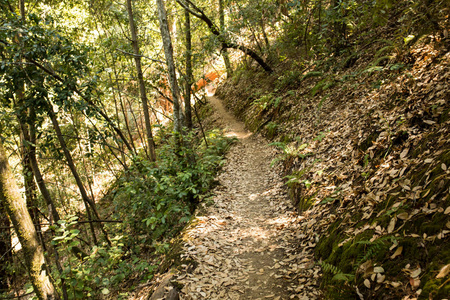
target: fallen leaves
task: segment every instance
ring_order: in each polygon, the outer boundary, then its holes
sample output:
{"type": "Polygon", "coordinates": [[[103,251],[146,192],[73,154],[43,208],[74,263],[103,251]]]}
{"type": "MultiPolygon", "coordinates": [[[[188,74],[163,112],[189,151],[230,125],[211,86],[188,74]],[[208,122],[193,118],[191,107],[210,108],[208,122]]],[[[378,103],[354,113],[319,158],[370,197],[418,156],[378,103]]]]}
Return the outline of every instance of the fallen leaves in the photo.
{"type": "Polygon", "coordinates": [[[227,163],[218,177],[220,184],[216,189],[212,205],[203,209],[203,216],[198,216],[194,226],[185,231],[183,260],[195,262],[182,266],[182,271],[176,280],[183,288],[180,294],[182,299],[279,299],[316,299],[320,297],[320,293],[317,289],[320,268],[314,264],[314,248],[317,242],[314,233],[317,220],[300,217],[293,212],[293,208],[283,189],[283,182],[277,170],[270,167],[271,156],[275,153],[261,139],[249,138],[241,141],[230,150],[227,163]],[[301,245],[298,249],[299,232],[304,232],[300,226],[308,228],[308,235],[303,235],[301,245]]]}
{"type": "Polygon", "coordinates": [[[394,259],[402,254],[403,248],[403,246],[399,246],[401,247],[397,247],[396,251],[389,257],[392,259],[394,259]]]}
{"type": "Polygon", "coordinates": [[[389,224],[387,230],[388,233],[392,233],[393,232],[395,228],[396,222],[397,219],[395,217],[391,219],[389,224]]]}
{"type": "MultiPolygon", "coordinates": [[[[418,254],[439,242],[448,243],[450,206],[442,204],[450,191],[448,186],[449,166],[448,159],[442,159],[449,146],[450,122],[448,118],[449,101],[450,53],[441,53],[428,45],[411,51],[414,62],[407,71],[391,74],[392,78],[356,78],[352,82],[356,87],[344,84],[338,89],[332,89],[320,109],[316,108],[318,100],[302,96],[302,90],[297,91],[291,103],[284,103],[288,108],[280,115],[280,133],[294,141],[288,146],[306,156],[302,157],[291,157],[285,161],[285,175],[301,171],[302,179],[311,182],[311,186],[301,185],[290,190],[296,200],[309,199],[314,206],[303,212],[295,238],[301,250],[311,261],[303,263],[295,259],[286,264],[292,273],[275,272],[274,278],[292,280],[299,271],[304,273],[298,277],[298,287],[301,292],[308,281],[307,274],[316,280],[313,251],[317,244],[316,235],[326,239],[331,224],[336,224],[332,233],[339,237],[338,247],[342,247],[357,236],[369,231],[368,242],[374,243],[381,238],[390,236],[399,241],[386,251],[385,259],[401,264],[407,260],[416,267],[409,266],[395,274],[373,258],[358,266],[357,276],[363,276],[362,285],[355,288],[359,296],[365,294],[364,287],[372,291],[381,290],[387,294],[398,293],[398,298],[410,299],[420,294],[421,279],[429,269],[427,263],[409,256],[415,246],[418,254]],[[422,231],[429,220],[441,219],[439,227],[422,231]],[[371,79],[383,81],[378,88],[369,87],[371,79]],[[438,56],[440,63],[431,63],[438,56]],[[402,244],[403,238],[409,242],[402,244]]],[[[264,271],[273,272],[286,267],[276,260],[271,269],[264,267],[264,271]]],[[[280,236],[284,235],[291,225],[278,225],[280,236]]],[[[268,252],[264,246],[254,251],[268,252]]],[[[443,266],[442,276],[448,276],[443,266]]],[[[269,250],[277,247],[269,244],[269,250]]],[[[441,273],[433,273],[433,278],[441,273]]],[[[252,271],[259,270],[259,266],[252,271]]]]}
{"type": "Polygon", "coordinates": [[[450,273],[450,264],[446,264],[448,265],[443,266],[440,270],[438,274],[437,276],[436,274],[436,277],[437,279],[444,278],[450,273]]]}

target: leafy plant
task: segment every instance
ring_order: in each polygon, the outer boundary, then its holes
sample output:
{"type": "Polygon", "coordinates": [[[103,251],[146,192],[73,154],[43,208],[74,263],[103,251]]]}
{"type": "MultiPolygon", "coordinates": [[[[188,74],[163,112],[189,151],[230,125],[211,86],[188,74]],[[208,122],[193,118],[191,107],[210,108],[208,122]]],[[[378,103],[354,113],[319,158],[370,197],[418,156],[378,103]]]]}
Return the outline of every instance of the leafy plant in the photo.
{"type": "Polygon", "coordinates": [[[263,96],[255,100],[254,100],[252,104],[256,106],[262,111],[272,108],[278,108],[279,104],[280,105],[282,98],[283,97],[273,97],[275,96],[271,93],[268,94],[263,96]]]}
{"type": "Polygon", "coordinates": [[[338,281],[347,281],[345,282],[353,281],[355,277],[355,275],[351,274],[346,274],[342,272],[339,268],[335,266],[323,261],[319,261],[318,263],[321,267],[324,272],[326,273],[330,273],[335,276],[331,279],[338,281]]]}
{"type": "Polygon", "coordinates": [[[276,85],[277,89],[282,90],[289,87],[294,86],[301,82],[301,72],[298,70],[292,70],[283,75],[279,77],[276,83],[276,85]]]}
{"type": "Polygon", "coordinates": [[[394,237],[390,236],[384,236],[382,237],[377,239],[373,241],[367,240],[358,241],[357,244],[360,244],[367,245],[368,248],[362,253],[354,265],[354,270],[358,269],[360,265],[381,253],[382,252],[384,252],[387,246],[386,242],[389,241],[394,241],[395,239],[394,237]]]}
{"type": "Polygon", "coordinates": [[[137,270],[143,274],[144,279],[151,277],[156,266],[151,266],[147,262],[137,259],[130,261],[125,258],[129,255],[124,245],[122,236],[117,236],[111,239],[111,245],[104,244],[97,246],[93,246],[88,256],[81,260],[70,255],[72,248],[81,246],[78,237],[80,230],[73,228],[78,225],[77,218],[78,217],[74,216],[67,219],[58,221],[58,224],[51,226],[57,235],[53,238],[52,243],[58,250],[59,254],[67,257],[68,259],[63,261],[62,270],[53,273],[58,275],[55,280],[59,286],[64,280],[67,290],[69,299],[74,299],[97,298],[101,295],[109,294],[112,289],[128,277],[129,275],[137,270]]]}
{"type": "Polygon", "coordinates": [[[323,73],[319,71],[312,71],[310,72],[309,72],[303,76],[301,80],[305,80],[309,78],[315,77],[319,77],[323,76],[323,73]]]}
{"type": "Polygon", "coordinates": [[[289,145],[285,143],[281,142],[273,142],[275,143],[271,143],[268,145],[275,146],[283,151],[282,152],[282,153],[275,158],[272,162],[271,164],[272,166],[282,161],[284,161],[290,158],[294,157],[298,157],[302,159],[307,157],[308,156],[312,155],[312,153],[308,153],[304,154],[299,152],[307,148],[308,144],[304,143],[297,147],[292,144],[289,145]]]}
{"type": "Polygon", "coordinates": [[[277,123],[273,122],[270,122],[265,126],[267,130],[267,135],[269,139],[273,138],[275,135],[279,126],[277,123]]]}
{"type": "MultiPolygon", "coordinates": [[[[158,240],[163,237],[167,239],[177,233],[190,218],[192,211],[212,185],[216,173],[223,163],[223,154],[228,148],[232,140],[221,135],[217,132],[211,132],[207,134],[207,145],[203,142],[196,141],[193,136],[185,137],[183,144],[178,151],[174,141],[162,127],[160,134],[161,139],[171,141],[160,146],[157,154],[160,159],[157,164],[136,158],[134,164],[127,173],[119,181],[119,187],[115,192],[114,204],[116,213],[116,218],[125,220],[121,230],[128,234],[139,235],[143,239],[158,240]]],[[[130,236],[129,243],[139,242],[130,236]]]]}
{"type": "Polygon", "coordinates": [[[321,142],[328,132],[329,131],[324,131],[326,132],[320,132],[317,137],[312,140],[317,141],[321,142]]]}

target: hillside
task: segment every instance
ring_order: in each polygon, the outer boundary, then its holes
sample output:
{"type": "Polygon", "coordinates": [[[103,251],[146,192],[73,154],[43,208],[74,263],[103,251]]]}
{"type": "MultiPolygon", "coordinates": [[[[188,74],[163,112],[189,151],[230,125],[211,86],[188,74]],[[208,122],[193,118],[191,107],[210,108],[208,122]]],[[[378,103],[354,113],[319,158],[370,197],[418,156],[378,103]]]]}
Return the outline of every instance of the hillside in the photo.
{"type": "Polygon", "coordinates": [[[74,300],[79,299],[400,299],[447,299],[450,294],[450,183],[449,111],[450,39],[450,0],[257,0],[245,0],[7,1],[0,2],[0,299],[74,300]]]}
{"type": "Polygon", "coordinates": [[[376,28],[366,40],[352,40],[347,51],[341,54],[306,61],[291,57],[279,64],[276,74],[268,76],[255,67],[239,69],[216,93],[224,102],[250,129],[261,133],[279,148],[278,160],[283,166],[287,191],[302,217],[298,245],[313,244],[315,251],[315,261],[322,267],[323,275],[321,286],[328,299],[443,299],[450,294],[449,270],[450,196],[449,92],[450,60],[448,35],[424,35],[409,43],[396,40],[395,34],[400,14],[386,25],[376,28]]]}

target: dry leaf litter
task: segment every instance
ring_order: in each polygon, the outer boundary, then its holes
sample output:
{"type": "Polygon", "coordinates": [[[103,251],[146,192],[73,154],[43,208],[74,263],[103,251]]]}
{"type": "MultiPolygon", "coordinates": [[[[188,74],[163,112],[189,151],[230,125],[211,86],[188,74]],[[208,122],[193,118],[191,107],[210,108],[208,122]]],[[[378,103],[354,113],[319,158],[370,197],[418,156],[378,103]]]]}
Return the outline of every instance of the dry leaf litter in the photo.
{"type": "MultiPolygon", "coordinates": [[[[299,226],[313,226],[320,239],[328,237],[330,225],[340,223],[331,233],[341,239],[338,248],[343,246],[365,232],[370,233],[370,243],[388,236],[394,237],[390,246],[388,260],[382,262],[391,265],[402,263],[401,272],[387,275],[382,265],[375,265],[371,259],[358,267],[357,276],[364,278],[359,286],[343,282],[359,299],[379,299],[417,299],[422,293],[421,279],[425,270],[433,272],[430,278],[443,278],[438,288],[450,283],[444,277],[448,275],[448,257],[436,266],[430,265],[431,258],[427,251],[436,245],[450,245],[450,208],[447,203],[450,191],[450,168],[448,159],[450,146],[450,122],[449,118],[450,96],[450,52],[430,44],[421,44],[411,49],[409,55],[414,63],[407,71],[395,73],[388,68],[379,74],[363,73],[355,79],[330,90],[318,108],[319,97],[310,97],[310,92],[318,80],[314,79],[304,82],[305,86],[295,91],[296,99],[266,113],[281,124],[279,134],[299,137],[288,146],[298,151],[284,162],[286,175],[298,174],[297,183],[290,187],[296,205],[305,200],[314,205],[302,214],[308,220],[299,226]],[[421,250],[421,257],[417,256],[403,260],[413,249],[403,247],[394,241],[398,240],[413,239],[413,245],[421,250]],[[423,233],[427,225],[438,218],[442,220],[440,229],[430,234],[423,233]],[[379,222],[387,215],[390,219],[387,223],[379,222]],[[380,88],[372,88],[375,82],[380,84],[380,88]],[[425,220],[417,225],[417,220],[425,220]]],[[[238,111],[248,124],[265,118],[255,115],[254,107],[243,109],[238,102],[243,100],[233,92],[233,87],[219,92],[228,101],[228,107],[238,111]]],[[[305,244],[312,236],[307,235],[298,242],[305,244]]],[[[336,75],[345,79],[346,73],[336,75]]],[[[339,282],[335,282],[335,286],[339,289],[339,282]]]]}
{"type": "Polygon", "coordinates": [[[208,206],[192,227],[185,232],[182,259],[187,260],[191,259],[195,263],[182,265],[183,270],[173,279],[183,287],[179,295],[181,299],[316,299],[321,297],[317,290],[319,273],[319,267],[315,265],[311,249],[315,244],[314,236],[299,247],[297,244],[302,218],[295,213],[284,191],[279,169],[270,166],[276,152],[261,138],[250,134],[243,129],[243,125],[238,122],[225,111],[217,98],[213,97],[209,99],[226,125],[230,135],[239,137],[239,142],[233,146],[227,156],[227,163],[218,178],[220,185],[216,188],[212,206],[208,206]]]}

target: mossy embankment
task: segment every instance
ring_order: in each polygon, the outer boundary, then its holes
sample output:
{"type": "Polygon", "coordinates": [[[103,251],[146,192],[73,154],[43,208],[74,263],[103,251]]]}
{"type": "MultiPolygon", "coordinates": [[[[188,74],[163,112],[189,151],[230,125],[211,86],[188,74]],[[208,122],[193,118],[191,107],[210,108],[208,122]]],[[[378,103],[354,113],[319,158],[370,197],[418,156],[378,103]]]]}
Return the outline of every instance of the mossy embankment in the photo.
{"type": "Polygon", "coordinates": [[[359,295],[367,299],[442,299],[450,294],[450,275],[442,270],[450,261],[450,138],[450,102],[450,64],[449,41],[434,35],[424,35],[408,43],[396,40],[391,27],[398,26],[393,19],[391,24],[376,29],[368,40],[356,41],[338,56],[334,55],[313,60],[298,59],[293,53],[277,65],[275,73],[268,76],[255,67],[242,67],[217,90],[217,94],[234,114],[242,119],[250,130],[258,131],[280,148],[280,160],[283,165],[290,197],[309,223],[305,228],[305,239],[313,243],[317,260],[324,272],[321,286],[329,298],[353,299],[359,295]]]}

